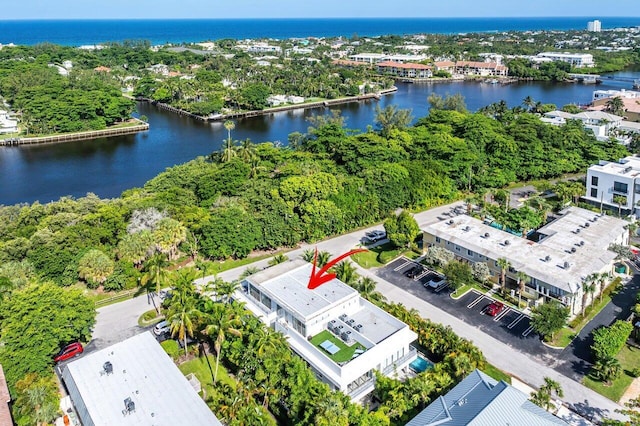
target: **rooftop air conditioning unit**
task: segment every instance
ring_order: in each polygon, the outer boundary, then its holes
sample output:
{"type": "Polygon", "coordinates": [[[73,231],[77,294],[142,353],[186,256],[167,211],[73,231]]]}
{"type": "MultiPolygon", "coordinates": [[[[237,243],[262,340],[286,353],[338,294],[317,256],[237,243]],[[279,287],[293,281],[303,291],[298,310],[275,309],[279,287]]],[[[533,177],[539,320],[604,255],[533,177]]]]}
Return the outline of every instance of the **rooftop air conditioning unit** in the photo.
{"type": "Polygon", "coordinates": [[[353,319],[349,319],[349,320],[345,322],[349,325],[353,325],[355,322],[355,320],[353,319]]]}
{"type": "Polygon", "coordinates": [[[340,336],[343,341],[348,342],[350,338],[350,336],[347,331],[343,332],[342,331],[341,336],[340,336]]]}
{"type": "Polygon", "coordinates": [[[547,255],[544,260],[547,262],[549,262],[551,260],[551,256],[547,255]]]}
{"type": "Polygon", "coordinates": [[[570,265],[569,262],[564,262],[563,267],[565,269],[569,269],[570,265]]]}
{"type": "Polygon", "coordinates": [[[363,327],[363,325],[362,324],[358,324],[354,326],[355,330],[360,331],[363,327]]]}
{"type": "Polygon", "coordinates": [[[113,373],[113,366],[111,362],[109,361],[108,361],[103,364],[103,369],[104,373],[108,375],[113,373]]]}
{"type": "Polygon", "coordinates": [[[347,317],[347,315],[345,314],[343,314],[339,316],[339,319],[344,321],[347,317]]]}
{"type": "Polygon", "coordinates": [[[135,404],[130,397],[129,397],[124,400],[125,409],[123,410],[123,414],[125,415],[135,412],[135,404]]]}
{"type": "Polygon", "coordinates": [[[470,229],[470,226],[465,226],[464,231],[466,231],[466,232],[470,231],[471,227],[470,229]]]}
{"type": "Polygon", "coordinates": [[[579,228],[578,227],[575,231],[576,234],[580,233],[581,229],[579,228]]]}

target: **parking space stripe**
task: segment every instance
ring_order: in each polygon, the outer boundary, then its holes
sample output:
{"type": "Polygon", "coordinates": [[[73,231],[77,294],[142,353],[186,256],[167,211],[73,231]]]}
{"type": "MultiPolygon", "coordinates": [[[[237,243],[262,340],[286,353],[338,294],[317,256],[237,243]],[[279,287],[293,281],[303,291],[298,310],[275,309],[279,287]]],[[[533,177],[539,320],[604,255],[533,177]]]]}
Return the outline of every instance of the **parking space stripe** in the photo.
{"type": "Polygon", "coordinates": [[[471,309],[472,308],[478,304],[485,296],[484,295],[480,295],[480,296],[468,305],[467,304],[467,308],[471,309]]]}
{"type": "Polygon", "coordinates": [[[512,310],[510,309],[512,308],[506,307],[502,312],[495,316],[494,321],[498,321],[508,313],[512,310]]]}
{"type": "Polygon", "coordinates": [[[394,269],[395,273],[396,272],[403,268],[413,262],[409,260],[399,266],[395,268],[394,269]]]}
{"type": "Polygon", "coordinates": [[[428,270],[426,270],[421,273],[421,274],[414,278],[414,281],[418,281],[419,280],[430,273],[430,271],[428,270]]]}
{"type": "Polygon", "coordinates": [[[520,314],[520,316],[510,323],[507,327],[507,329],[512,329],[516,324],[522,320],[525,316],[524,314],[520,314]]]}
{"type": "Polygon", "coordinates": [[[533,326],[531,326],[525,330],[522,334],[523,337],[527,337],[533,330],[533,326]]]}

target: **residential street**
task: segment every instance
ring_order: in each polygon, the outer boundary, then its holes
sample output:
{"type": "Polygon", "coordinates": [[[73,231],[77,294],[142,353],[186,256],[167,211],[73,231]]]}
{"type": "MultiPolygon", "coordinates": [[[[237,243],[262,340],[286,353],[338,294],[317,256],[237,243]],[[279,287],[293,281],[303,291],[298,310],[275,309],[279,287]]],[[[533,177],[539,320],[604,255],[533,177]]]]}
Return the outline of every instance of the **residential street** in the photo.
{"type": "MultiPolygon", "coordinates": [[[[623,418],[614,411],[622,407],[585,387],[572,379],[575,369],[584,371],[584,367],[575,362],[584,351],[584,338],[566,349],[559,357],[547,356],[542,358],[531,356],[494,338],[475,327],[377,276],[374,272],[363,269],[356,265],[360,275],[370,277],[378,283],[377,289],[390,301],[401,303],[407,307],[417,309],[423,317],[452,327],[457,334],[473,341],[483,352],[490,363],[516,377],[528,384],[536,387],[542,384],[545,377],[550,377],[561,383],[565,395],[563,400],[587,418],[599,419],[604,415],[615,418],[623,418]],[[558,373],[554,368],[561,370],[565,375],[558,373]]],[[[93,339],[88,345],[88,349],[101,348],[122,340],[145,330],[137,325],[138,317],[144,312],[153,308],[145,295],[134,299],[108,306],[99,309],[93,339]]],[[[301,255],[304,250],[316,247],[320,250],[327,250],[334,256],[345,252],[359,245],[366,231],[382,229],[381,225],[357,231],[312,245],[305,245],[298,249],[290,251],[287,256],[292,259],[301,255]]],[[[621,293],[593,322],[594,326],[589,325],[589,329],[611,322],[612,313],[623,315],[627,312],[629,298],[621,293]]],[[[454,214],[452,208],[464,206],[462,202],[454,204],[415,214],[416,219],[421,227],[454,214]]],[[[237,279],[248,266],[244,266],[220,273],[219,278],[229,281],[237,279]]],[[[263,268],[268,267],[268,258],[249,265],[253,267],[263,268]]],[[[625,293],[636,291],[640,283],[637,276],[632,285],[625,293]]],[[[214,276],[204,277],[205,282],[212,280],[214,276]]],[[[588,334],[588,328],[583,333],[588,334]]]]}

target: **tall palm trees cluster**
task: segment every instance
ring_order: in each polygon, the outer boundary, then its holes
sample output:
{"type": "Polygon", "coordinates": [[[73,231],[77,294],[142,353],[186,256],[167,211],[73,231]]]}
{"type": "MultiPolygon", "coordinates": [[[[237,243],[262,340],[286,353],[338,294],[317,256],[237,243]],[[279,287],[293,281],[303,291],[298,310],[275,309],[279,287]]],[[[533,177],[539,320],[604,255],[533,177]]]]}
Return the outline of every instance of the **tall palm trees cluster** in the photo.
{"type": "Polygon", "coordinates": [[[231,131],[235,129],[235,123],[230,120],[224,121],[224,126],[227,131],[228,137],[223,141],[223,145],[220,152],[217,153],[217,157],[221,163],[227,163],[237,158],[250,166],[250,177],[252,178],[256,177],[259,171],[264,168],[260,165],[260,159],[256,152],[255,146],[251,140],[247,138],[239,142],[232,139],[231,131]]]}

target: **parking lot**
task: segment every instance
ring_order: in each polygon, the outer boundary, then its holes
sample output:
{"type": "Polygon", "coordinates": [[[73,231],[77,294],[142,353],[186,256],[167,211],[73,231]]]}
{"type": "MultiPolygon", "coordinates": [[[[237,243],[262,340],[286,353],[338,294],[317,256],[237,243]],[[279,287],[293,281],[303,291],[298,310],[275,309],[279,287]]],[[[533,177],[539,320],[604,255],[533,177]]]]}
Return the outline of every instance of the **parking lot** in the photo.
{"type": "Polygon", "coordinates": [[[378,276],[412,294],[476,327],[480,330],[517,349],[528,354],[539,357],[548,361],[550,354],[554,352],[542,344],[539,337],[532,329],[529,317],[510,307],[506,306],[494,316],[487,314],[487,310],[493,299],[475,290],[470,291],[456,301],[450,297],[450,289],[446,286],[442,286],[435,289],[424,286],[437,274],[426,269],[413,278],[407,276],[408,272],[415,268],[418,264],[406,258],[399,258],[376,272],[378,276]]]}

